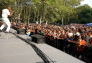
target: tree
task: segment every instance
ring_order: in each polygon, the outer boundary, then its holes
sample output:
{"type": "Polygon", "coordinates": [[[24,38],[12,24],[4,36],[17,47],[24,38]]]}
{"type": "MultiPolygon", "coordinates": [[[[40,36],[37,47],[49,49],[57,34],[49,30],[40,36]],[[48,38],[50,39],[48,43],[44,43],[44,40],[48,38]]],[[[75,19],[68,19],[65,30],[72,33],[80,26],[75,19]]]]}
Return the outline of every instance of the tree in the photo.
{"type": "MultiPolygon", "coordinates": [[[[63,22],[67,23],[68,20],[69,22],[70,19],[68,18],[70,18],[76,14],[75,7],[75,6],[79,5],[79,4],[81,0],[57,0],[55,4],[54,2],[54,7],[55,7],[57,11],[60,16],[60,18],[63,25],[65,23],[63,22]],[[66,21],[65,21],[65,20],[66,20],[66,21]]],[[[60,20],[59,19],[59,21],[60,21],[60,20]]]]}
{"type": "Polygon", "coordinates": [[[75,15],[76,17],[76,12],[75,7],[81,3],[79,2],[83,0],[0,0],[0,3],[1,1],[4,5],[6,3],[12,6],[16,12],[15,14],[14,12],[14,18],[18,20],[20,23],[20,19],[19,21],[18,18],[22,18],[23,21],[22,22],[28,23],[34,21],[32,22],[39,21],[46,22],[44,21],[53,22],[59,22],[60,23],[61,22],[63,24],[67,24],[71,21],[69,20],[74,17],[75,15]]]}
{"type": "Polygon", "coordinates": [[[81,23],[85,23],[92,22],[92,8],[90,6],[86,5],[82,6],[81,6],[77,8],[78,14],[78,22],[81,23]]]}

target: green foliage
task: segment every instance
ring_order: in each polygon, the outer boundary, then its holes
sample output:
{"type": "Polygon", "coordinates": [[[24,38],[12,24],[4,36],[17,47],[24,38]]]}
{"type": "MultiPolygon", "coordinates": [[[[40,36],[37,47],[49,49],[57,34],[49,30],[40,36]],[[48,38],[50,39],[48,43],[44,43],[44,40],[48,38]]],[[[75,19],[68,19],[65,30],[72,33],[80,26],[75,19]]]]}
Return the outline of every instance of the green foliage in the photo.
{"type": "Polygon", "coordinates": [[[92,8],[91,8],[87,5],[83,5],[85,6],[81,6],[77,8],[78,12],[78,19],[79,23],[85,23],[92,22],[92,8]],[[80,10],[79,11],[79,9],[80,9],[80,10]]]}
{"type": "MultiPolygon", "coordinates": [[[[44,22],[47,21],[51,23],[52,22],[57,22],[61,23],[61,22],[63,23],[64,21],[64,24],[69,24],[67,23],[71,22],[72,17],[73,18],[76,18],[77,20],[77,15],[84,17],[80,14],[84,14],[86,11],[82,13],[79,7],[79,10],[77,10],[76,11],[75,6],[79,5],[82,0],[31,0],[33,1],[29,0],[0,0],[0,3],[2,3],[0,7],[1,10],[2,5],[3,6],[4,5],[8,4],[6,5],[11,5],[13,8],[15,12],[13,17],[15,17],[13,18],[19,21],[21,20],[18,20],[18,18],[20,18],[24,21],[21,22],[29,23],[30,22],[40,21],[44,22]],[[31,3],[28,2],[32,1],[31,2],[31,3]],[[30,4],[27,4],[28,3],[30,4]]],[[[87,17],[87,16],[91,17],[90,13],[87,13],[85,17],[87,17]]],[[[79,17],[78,19],[80,19],[79,17]]],[[[82,20],[84,20],[83,18],[82,20]]]]}

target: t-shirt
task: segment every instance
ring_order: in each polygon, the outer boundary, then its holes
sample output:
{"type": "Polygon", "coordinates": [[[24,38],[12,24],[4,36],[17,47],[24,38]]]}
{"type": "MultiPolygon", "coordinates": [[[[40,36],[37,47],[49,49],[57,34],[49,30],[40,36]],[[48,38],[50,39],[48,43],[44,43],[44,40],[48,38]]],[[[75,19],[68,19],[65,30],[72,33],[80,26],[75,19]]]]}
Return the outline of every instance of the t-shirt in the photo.
{"type": "Polygon", "coordinates": [[[10,16],[10,13],[8,9],[3,9],[2,12],[2,18],[7,18],[8,16],[9,14],[10,16]]]}
{"type": "Polygon", "coordinates": [[[80,33],[78,32],[77,31],[75,35],[80,36],[80,33]]]}
{"type": "Polygon", "coordinates": [[[85,40],[81,40],[80,43],[80,45],[85,45],[83,46],[87,45],[87,42],[85,40]]]}
{"type": "Polygon", "coordinates": [[[73,33],[68,33],[68,36],[71,37],[73,36],[73,33]]]}

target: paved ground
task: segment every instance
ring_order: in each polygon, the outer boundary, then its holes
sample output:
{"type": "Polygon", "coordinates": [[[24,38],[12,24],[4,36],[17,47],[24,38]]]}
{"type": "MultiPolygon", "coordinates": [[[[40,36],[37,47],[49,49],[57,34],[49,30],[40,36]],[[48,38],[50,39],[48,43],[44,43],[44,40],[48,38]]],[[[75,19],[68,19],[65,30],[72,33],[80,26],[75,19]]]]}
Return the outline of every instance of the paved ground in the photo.
{"type": "Polygon", "coordinates": [[[44,45],[39,44],[39,45],[36,46],[45,53],[48,57],[49,58],[54,62],[57,63],[83,63],[85,62],[81,61],[78,59],[74,57],[69,55],[70,54],[66,54],[66,53],[61,51],[57,49],[47,45],[48,44],[42,44],[44,45]]]}
{"type": "Polygon", "coordinates": [[[36,53],[31,46],[21,40],[12,34],[11,33],[5,34],[7,33],[2,33],[0,40],[0,63],[43,63],[43,61],[36,53]]]}
{"type": "MultiPolygon", "coordinates": [[[[35,52],[38,52],[43,55],[42,56],[45,56],[45,59],[47,59],[50,63],[86,63],[68,54],[66,54],[66,53],[44,43],[41,44],[39,44],[29,41],[29,44],[31,44],[35,46],[34,48],[37,49],[38,51],[35,52]],[[40,52],[39,51],[40,51],[40,52]]],[[[21,37],[26,40],[27,39],[25,35],[19,35],[21,37]]],[[[27,40],[28,41],[28,40],[27,40]]]]}
{"type": "MultiPolygon", "coordinates": [[[[0,32],[0,63],[45,63],[43,62],[48,63],[84,63],[84,62],[67,54],[61,51],[46,44],[37,44],[33,42],[32,42],[29,40],[27,40],[32,38],[25,35],[16,35],[26,40],[26,42],[25,42],[17,37],[11,33],[6,33],[0,32]]],[[[15,31],[12,32],[15,33],[15,31]]]]}

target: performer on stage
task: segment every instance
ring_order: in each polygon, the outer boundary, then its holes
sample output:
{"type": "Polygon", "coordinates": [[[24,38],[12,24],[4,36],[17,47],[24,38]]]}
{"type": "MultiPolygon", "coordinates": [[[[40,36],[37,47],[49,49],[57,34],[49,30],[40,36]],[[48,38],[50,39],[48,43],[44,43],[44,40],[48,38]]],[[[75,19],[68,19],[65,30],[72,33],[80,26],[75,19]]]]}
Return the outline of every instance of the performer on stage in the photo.
{"type": "Polygon", "coordinates": [[[0,32],[1,31],[5,28],[4,27],[8,26],[7,27],[5,32],[10,32],[10,29],[11,25],[10,21],[8,17],[12,15],[14,13],[10,11],[12,11],[11,8],[12,7],[7,7],[4,9],[2,9],[2,19],[3,23],[0,28],[0,32]]]}

